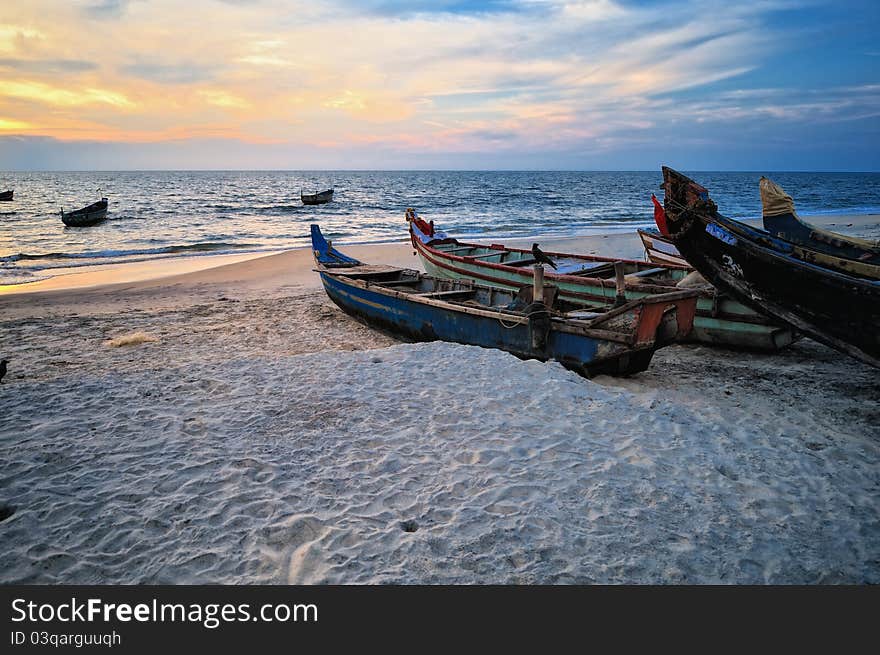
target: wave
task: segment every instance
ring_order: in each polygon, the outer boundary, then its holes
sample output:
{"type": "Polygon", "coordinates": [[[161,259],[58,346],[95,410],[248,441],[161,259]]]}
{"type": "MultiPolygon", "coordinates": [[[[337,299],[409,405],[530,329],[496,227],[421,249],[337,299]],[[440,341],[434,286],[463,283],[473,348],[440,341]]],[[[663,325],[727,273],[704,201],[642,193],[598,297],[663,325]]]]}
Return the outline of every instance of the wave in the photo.
{"type": "Polygon", "coordinates": [[[182,244],[146,249],[106,250],[75,253],[56,252],[35,254],[27,253],[19,253],[0,258],[0,263],[12,263],[22,261],[57,260],[102,259],[143,256],[190,253],[202,253],[248,249],[259,249],[261,244],[222,242],[200,242],[193,244],[182,244]]]}

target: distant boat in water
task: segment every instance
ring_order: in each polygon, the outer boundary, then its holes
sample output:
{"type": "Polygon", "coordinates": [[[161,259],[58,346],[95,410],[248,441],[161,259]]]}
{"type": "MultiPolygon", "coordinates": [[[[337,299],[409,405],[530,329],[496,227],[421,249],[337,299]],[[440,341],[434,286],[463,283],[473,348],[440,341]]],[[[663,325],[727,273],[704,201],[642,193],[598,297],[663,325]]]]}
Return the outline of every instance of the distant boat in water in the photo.
{"type": "Polygon", "coordinates": [[[108,204],[108,199],[105,197],[99,201],[80,209],[70,212],[65,212],[61,209],[61,219],[66,226],[73,227],[82,227],[94,225],[106,219],[108,204]]]}
{"type": "Polygon", "coordinates": [[[6,191],[0,192],[0,201],[12,201],[13,199],[14,190],[10,190],[6,191]]]}
{"type": "Polygon", "coordinates": [[[301,200],[304,205],[316,205],[329,203],[333,199],[334,189],[332,188],[327,190],[313,194],[305,194],[301,192],[301,200]]]}

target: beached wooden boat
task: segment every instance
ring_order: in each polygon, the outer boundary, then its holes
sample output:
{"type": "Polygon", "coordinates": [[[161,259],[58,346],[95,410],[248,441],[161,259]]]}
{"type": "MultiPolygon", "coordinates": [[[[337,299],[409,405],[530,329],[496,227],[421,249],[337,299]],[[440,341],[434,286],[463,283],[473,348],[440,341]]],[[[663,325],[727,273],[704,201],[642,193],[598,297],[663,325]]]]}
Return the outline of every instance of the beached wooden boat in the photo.
{"type": "Polygon", "coordinates": [[[82,227],[94,225],[106,219],[108,204],[108,200],[106,197],[101,200],[85,207],[71,212],[65,212],[61,209],[61,219],[66,226],[75,227],[82,227]]]}
{"type": "Polygon", "coordinates": [[[11,201],[13,200],[14,190],[9,190],[1,192],[0,193],[0,201],[11,201]]]}
{"type": "Polygon", "coordinates": [[[761,177],[759,185],[762,202],[763,225],[766,231],[780,239],[818,251],[837,258],[849,259],[880,266],[880,242],[843,235],[816,227],[800,219],[796,214],[793,200],[781,187],[765,177],[761,177]]]}
{"type": "Polygon", "coordinates": [[[311,229],[313,251],[324,288],[331,300],[345,311],[370,325],[416,341],[441,340],[504,350],[523,358],[545,360],[554,359],[571,369],[588,376],[598,374],[628,375],[646,370],[656,350],[691,330],[697,295],[693,290],[677,290],[631,301],[605,312],[594,312],[560,299],[553,285],[545,286],[543,297],[548,304],[532,302],[532,285],[513,291],[427,275],[416,271],[385,266],[370,266],[342,254],[324,239],[316,224],[311,229]]]}
{"type": "Polygon", "coordinates": [[[880,282],[851,275],[806,261],[793,253],[791,244],[766,244],[776,238],[719,214],[706,189],[687,177],[663,166],[666,221],[672,240],[688,262],[712,284],[748,306],[786,323],[818,341],[880,368],[880,282]],[[764,237],[751,238],[756,231],[764,237]]]}
{"type": "Polygon", "coordinates": [[[639,229],[637,231],[642,242],[648,261],[662,265],[667,265],[691,268],[687,262],[680,254],[675,246],[670,239],[656,232],[639,229]]]}
{"type": "Polygon", "coordinates": [[[316,205],[329,203],[333,197],[334,189],[329,189],[324,191],[313,194],[304,194],[301,190],[301,200],[304,205],[316,205]]]}
{"type": "MultiPolygon", "coordinates": [[[[615,262],[622,263],[625,274],[625,292],[628,299],[644,298],[669,292],[693,270],[688,266],[667,265],[605,257],[547,252],[558,266],[557,272],[545,267],[545,278],[559,288],[560,297],[569,302],[595,310],[606,308],[616,300],[615,262]]],[[[517,289],[533,281],[533,259],[531,251],[495,244],[485,245],[461,242],[435,230],[434,226],[408,211],[407,215],[412,243],[428,273],[455,279],[465,279],[506,289],[517,289]]],[[[791,344],[796,337],[791,329],[721,294],[702,280],[693,330],[685,340],[741,348],[774,351],[791,344]]]]}

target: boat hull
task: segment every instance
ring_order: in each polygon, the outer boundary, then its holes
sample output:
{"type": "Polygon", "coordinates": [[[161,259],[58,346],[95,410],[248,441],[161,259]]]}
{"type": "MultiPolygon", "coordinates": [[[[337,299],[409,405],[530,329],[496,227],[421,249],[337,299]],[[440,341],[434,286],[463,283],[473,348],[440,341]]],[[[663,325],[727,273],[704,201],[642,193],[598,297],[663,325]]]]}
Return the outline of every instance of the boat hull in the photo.
{"type": "Polygon", "coordinates": [[[333,197],[334,190],[330,189],[316,194],[301,194],[301,200],[304,205],[317,205],[329,203],[333,197]]]}
{"type": "Polygon", "coordinates": [[[787,323],[814,339],[880,368],[880,283],[851,276],[807,262],[748,238],[749,229],[735,231],[729,227],[736,222],[718,214],[708,197],[699,195],[700,186],[674,171],[663,169],[666,182],[667,221],[673,241],[686,260],[713,285],[747,305],[787,323]],[[689,182],[694,190],[685,189],[689,182]]]}
{"type": "Polygon", "coordinates": [[[864,240],[851,238],[816,228],[803,222],[791,213],[771,216],[765,215],[763,221],[765,230],[771,234],[787,242],[809,248],[835,258],[855,260],[862,263],[876,266],[880,266],[880,247],[864,240]]]}
{"type": "Polygon", "coordinates": [[[598,374],[628,375],[647,370],[658,344],[654,342],[639,346],[631,346],[624,343],[587,338],[582,336],[551,330],[545,350],[539,351],[532,347],[529,326],[525,324],[504,325],[498,318],[460,312],[451,312],[446,308],[415,302],[403,297],[393,297],[378,291],[349,284],[343,279],[325,271],[319,271],[324,288],[329,298],[347,313],[360,319],[372,326],[415,341],[431,341],[440,340],[503,350],[522,358],[543,360],[555,359],[568,368],[588,377],[598,374]]]}
{"type": "MultiPolygon", "coordinates": [[[[789,328],[778,325],[733,299],[722,297],[713,291],[702,291],[698,297],[693,329],[683,340],[727,347],[766,351],[776,351],[789,345],[797,338],[789,328]]],[[[531,267],[519,268],[495,265],[446,254],[414,238],[413,243],[428,274],[457,279],[464,279],[513,290],[532,283],[533,273],[531,267]]],[[[615,281],[554,274],[545,270],[545,278],[558,287],[561,298],[586,307],[606,307],[615,301],[616,293],[615,281]]],[[[671,289],[648,285],[628,284],[626,290],[627,299],[645,298],[671,289]]]]}
{"type": "Polygon", "coordinates": [[[85,227],[95,225],[105,220],[107,216],[108,201],[106,199],[82,209],[71,212],[62,212],[61,217],[63,223],[69,227],[85,227]]]}
{"type": "Polygon", "coordinates": [[[672,242],[666,238],[656,234],[641,229],[637,231],[644,247],[647,259],[653,263],[662,265],[685,266],[690,267],[686,260],[682,257],[672,242]]]}

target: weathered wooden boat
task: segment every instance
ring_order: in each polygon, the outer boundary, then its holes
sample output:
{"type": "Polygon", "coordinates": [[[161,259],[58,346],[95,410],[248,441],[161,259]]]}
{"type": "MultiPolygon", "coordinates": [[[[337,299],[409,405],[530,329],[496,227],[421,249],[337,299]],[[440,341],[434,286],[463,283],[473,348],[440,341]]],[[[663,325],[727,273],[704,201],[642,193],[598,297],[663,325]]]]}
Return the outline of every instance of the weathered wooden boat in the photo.
{"type": "Polygon", "coordinates": [[[797,216],[792,198],[778,185],[765,177],[761,177],[759,185],[762,202],[763,225],[766,231],[775,236],[788,242],[809,248],[837,258],[849,259],[880,266],[880,242],[843,235],[819,228],[804,221],[797,216]]]}
{"type": "Polygon", "coordinates": [[[1,192],[0,193],[0,201],[11,201],[13,200],[14,190],[9,190],[1,192]]]}
{"type": "Polygon", "coordinates": [[[687,261],[680,254],[675,246],[669,238],[662,235],[658,232],[639,229],[637,231],[644,247],[647,260],[653,263],[663,265],[667,265],[691,268],[687,261]]]}
{"type": "Polygon", "coordinates": [[[101,200],[85,207],[71,212],[65,212],[61,209],[61,219],[66,226],[75,227],[82,227],[95,225],[106,219],[108,204],[108,200],[106,197],[101,200]]]}
{"type": "Polygon", "coordinates": [[[301,189],[301,200],[304,205],[316,205],[329,203],[333,197],[334,190],[333,188],[313,194],[304,194],[301,189]]]}
{"type": "Polygon", "coordinates": [[[880,281],[867,279],[821,266],[766,243],[768,237],[750,238],[755,230],[721,215],[704,187],[668,167],[663,167],[666,219],[671,238],[685,259],[712,284],[746,305],[786,323],[818,341],[880,368],[880,281]]]}
{"type": "MultiPolygon", "coordinates": [[[[547,280],[558,287],[560,297],[567,301],[598,312],[616,301],[615,263],[622,263],[625,275],[625,292],[628,299],[646,298],[678,288],[677,284],[689,284],[684,279],[692,270],[689,265],[679,266],[595,256],[548,252],[557,265],[558,271],[544,270],[547,280]]],[[[433,222],[428,223],[408,210],[407,215],[412,243],[428,273],[454,279],[465,279],[506,289],[517,289],[532,282],[534,259],[530,251],[497,244],[484,245],[461,242],[435,230],[433,222]]],[[[718,292],[701,279],[694,328],[684,340],[748,349],[775,351],[792,343],[797,335],[787,327],[718,292]]]]}
{"type": "Polygon", "coordinates": [[[554,285],[544,286],[542,302],[533,302],[531,284],[515,292],[466,281],[435,277],[407,269],[366,265],[341,253],[325,240],[318,226],[312,225],[311,232],[313,252],[325,291],[340,308],[370,325],[416,341],[440,340],[500,349],[526,359],[555,360],[585,376],[598,374],[627,375],[646,370],[656,349],[673,341],[691,329],[695,310],[696,294],[693,290],[678,290],[633,300],[607,311],[594,312],[560,299],[554,285]]]}

